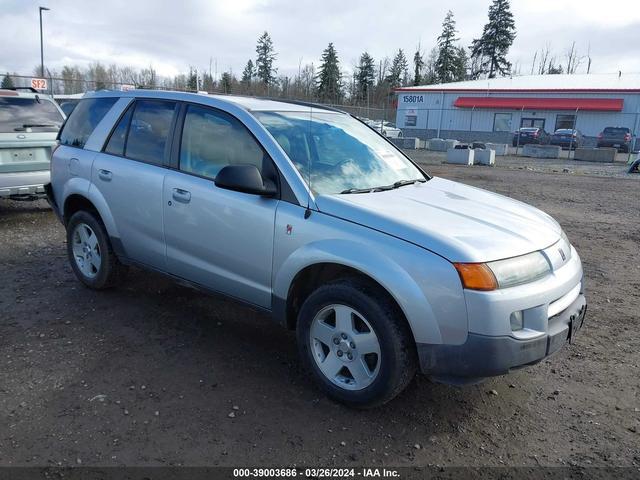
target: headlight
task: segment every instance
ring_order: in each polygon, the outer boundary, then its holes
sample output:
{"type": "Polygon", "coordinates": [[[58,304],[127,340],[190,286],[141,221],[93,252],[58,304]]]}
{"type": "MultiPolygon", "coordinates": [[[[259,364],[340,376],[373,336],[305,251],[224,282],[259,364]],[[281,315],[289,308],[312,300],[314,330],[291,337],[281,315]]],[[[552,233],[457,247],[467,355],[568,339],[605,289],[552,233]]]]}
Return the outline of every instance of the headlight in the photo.
{"type": "Polygon", "coordinates": [[[540,252],[533,252],[533,253],[503,260],[489,262],[487,265],[495,275],[499,288],[505,288],[534,281],[546,275],[550,272],[550,266],[544,255],[540,252]]]}
{"type": "Polygon", "coordinates": [[[534,252],[529,254],[502,260],[486,263],[453,263],[457,270],[464,288],[473,290],[488,291],[514,286],[534,281],[550,273],[550,266],[545,256],[540,252],[534,252]]]}

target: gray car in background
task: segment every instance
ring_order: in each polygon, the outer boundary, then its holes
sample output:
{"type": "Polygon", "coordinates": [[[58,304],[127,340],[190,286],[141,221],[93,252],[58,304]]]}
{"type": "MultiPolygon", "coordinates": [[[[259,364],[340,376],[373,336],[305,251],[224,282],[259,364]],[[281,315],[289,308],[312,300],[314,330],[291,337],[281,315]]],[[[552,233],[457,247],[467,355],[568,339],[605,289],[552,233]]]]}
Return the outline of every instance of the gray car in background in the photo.
{"type": "Polygon", "coordinates": [[[47,96],[33,92],[7,89],[0,89],[0,198],[29,199],[44,194],[44,185],[49,183],[50,161],[52,149],[56,144],[56,137],[65,117],[58,105],[47,96]]]}
{"type": "Polygon", "coordinates": [[[59,135],[60,146],[54,152],[48,198],[66,229],[69,260],[79,280],[95,290],[119,284],[131,264],[164,273],[183,283],[232,297],[271,314],[280,325],[296,330],[301,359],[328,395],[353,407],[381,405],[401,392],[419,370],[439,382],[467,383],[539,362],[574,338],[586,313],[581,260],[556,220],[531,206],[496,194],[428,175],[383,137],[350,115],[320,106],[243,97],[196,95],[172,91],[97,92],[80,101],[59,135]]]}

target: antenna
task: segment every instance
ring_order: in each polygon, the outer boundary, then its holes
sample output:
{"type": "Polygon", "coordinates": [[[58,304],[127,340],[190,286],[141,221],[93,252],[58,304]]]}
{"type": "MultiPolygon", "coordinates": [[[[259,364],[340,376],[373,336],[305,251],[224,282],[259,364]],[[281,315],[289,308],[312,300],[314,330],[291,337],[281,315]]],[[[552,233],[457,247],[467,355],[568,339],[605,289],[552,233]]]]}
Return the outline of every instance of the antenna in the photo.
{"type": "MultiPolygon", "coordinates": [[[[311,194],[311,157],[309,153],[307,156],[307,189],[308,187],[307,204],[306,209],[304,214],[304,218],[308,219],[311,214],[310,206],[311,194]]],[[[309,142],[312,140],[312,129],[313,111],[313,107],[309,106],[308,136],[309,142]]]]}

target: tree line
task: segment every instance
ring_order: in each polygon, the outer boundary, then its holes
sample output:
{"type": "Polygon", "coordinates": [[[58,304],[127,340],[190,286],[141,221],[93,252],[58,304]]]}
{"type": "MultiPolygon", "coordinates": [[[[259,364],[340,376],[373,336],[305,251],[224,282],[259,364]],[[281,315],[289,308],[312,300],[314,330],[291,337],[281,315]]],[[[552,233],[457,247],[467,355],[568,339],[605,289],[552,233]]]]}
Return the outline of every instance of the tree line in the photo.
{"type": "MultiPolygon", "coordinates": [[[[331,43],[323,50],[318,67],[313,63],[300,64],[296,75],[279,75],[276,63],[277,55],[273,41],[266,30],[256,41],[255,57],[248,60],[239,78],[231,70],[223,72],[219,77],[211,71],[211,67],[199,70],[194,67],[171,78],[159,76],[152,66],[143,69],[114,65],[106,66],[96,61],[83,70],[77,66],[64,66],[61,71],[47,71],[49,77],[60,79],[54,82],[55,93],[71,94],[93,89],[117,88],[122,85],[133,85],[137,87],[258,95],[314,101],[323,103],[377,106],[387,105],[393,99],[393,89],[404,86],[446,83],[471,79],[488,78],[521,73],[521,66],[511,64],[506,57],[516,36],[515,22],[508,0],[493,0],[488,10],[488,17],[481,34],[469,47],[461,46],[453,11],[448,11],[442,23],[442,30],[433,48],[426,54],[418,46],[412,57],[412,67],[403,49],[398,49],[392,58],[384,57],[376,61],[367,51],[363,52],[350,72],[343,70],[335,44],[331,43]]],[[[566,54],[567,60],[565,65],[552,53],[549,46],[534,54],[531,74],[574,73],[586,58],[577,54],[575,42],[566,54]]],[[[3,88],[13,86],[12,76],[7,73],[2,81],[3,88]]],[[[39,76],[39,67],[35,67],[34,75],[39,76]]],[[[592,66],[589,57],[587,71],[592,66]]]]}

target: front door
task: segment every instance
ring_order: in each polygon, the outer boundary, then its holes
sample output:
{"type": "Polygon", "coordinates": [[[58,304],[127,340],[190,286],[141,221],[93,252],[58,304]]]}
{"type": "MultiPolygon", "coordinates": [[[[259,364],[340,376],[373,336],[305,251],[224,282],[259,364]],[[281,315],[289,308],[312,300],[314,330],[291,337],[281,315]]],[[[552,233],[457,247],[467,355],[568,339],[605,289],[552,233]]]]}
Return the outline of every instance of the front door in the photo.
{"type": "Polygon", "coordinates": [[[255,139],[239,121],[225,112],[198,105],[189,105],[185,114],[179,156],[179,169],[168,172],[165,178],[163,193],[164,223],[168,272],[217,291],[266,308],[271,308],[271,280],[275,213],[279,200],[219,188],[214,185],[215,176],[224,166],[232,164],[253,164],[262,170],[264,162],[271,162],[255,139]]]}

